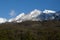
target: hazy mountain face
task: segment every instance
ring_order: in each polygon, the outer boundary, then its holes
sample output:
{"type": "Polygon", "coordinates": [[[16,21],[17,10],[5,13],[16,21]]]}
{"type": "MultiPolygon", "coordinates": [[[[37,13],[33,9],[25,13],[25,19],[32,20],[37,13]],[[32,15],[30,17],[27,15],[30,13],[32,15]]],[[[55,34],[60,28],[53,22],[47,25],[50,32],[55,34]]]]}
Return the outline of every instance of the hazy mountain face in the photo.
{"type": "Polygon", "coordinates": [[[1,23],[8,22],[20,22],[29,20],[34,21],[38,21],[51,20],[59,20],[60,18],[60,11],[57,12],[52,10],[47,10],[41,11],[36,9],[27,14],[23,13],[21,13],[17,16],[14,18],[12,18],[8,20],[4,18],[1,18],[4,19],[3,22],[1,22],[2,21],[0,18],[1,21],[0,22],[1,23]],[[5,21],[6,20],[8,21],[5,21]]]}

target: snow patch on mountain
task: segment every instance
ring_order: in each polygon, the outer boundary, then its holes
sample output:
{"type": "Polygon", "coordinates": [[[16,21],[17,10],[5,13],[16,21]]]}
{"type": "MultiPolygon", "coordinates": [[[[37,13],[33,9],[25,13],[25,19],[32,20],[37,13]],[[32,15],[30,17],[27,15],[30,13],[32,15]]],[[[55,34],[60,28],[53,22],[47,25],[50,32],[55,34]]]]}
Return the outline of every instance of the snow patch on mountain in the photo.
{"type": "Polygon", "coordinates": [[[52,13],[56,13],[56,11],[50,10],[46,10],[46,9],[42,12],[47,14],[52,13]]]}

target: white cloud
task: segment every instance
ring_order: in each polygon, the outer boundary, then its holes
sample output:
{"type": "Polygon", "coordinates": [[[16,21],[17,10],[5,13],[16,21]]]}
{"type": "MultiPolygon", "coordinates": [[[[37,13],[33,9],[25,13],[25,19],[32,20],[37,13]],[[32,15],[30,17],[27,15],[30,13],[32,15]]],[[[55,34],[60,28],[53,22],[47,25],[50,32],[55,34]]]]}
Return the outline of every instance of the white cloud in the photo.
{"type": "Polygon", "coordinates": [[[14,18],[9,19],[8,22],[14,22],[12,21],[17,22],[21,22],[23,20],[21,20],[24,16],[26,14],[22,13],[20,14],[14,18]]]}
{"type": "Polygon", "coordinates": [[[14,10],[10,10],[12,11],[8,14],[12,17],[16,15],[14,10]]]}
{"type": "Polygon", "coordinates": [[[4,18],[0,18],[0,24],[3,23],[7,22],[7,19],[4,18]]]}
{"type": "Polygon", "coordinates": [[[18,20],[25,16],[25,14],[23,13],[19,14],[15,19],[16,20],[18,20]]]}
{"type": "Polygon", "coordinates": [[[56,11],[50,10],[45,10],[42,12],[48,14],[51,13],[56,13],[56,11]]]}
{"type": "Polygon", "coordinates": [[[7,21],[9,22],[13,22],[14,20],[14,18],[12,18],[7,21]]]}
{"type": "Polygon", "coordinates": [[[15,19],[18,23],[20,20],[20,22],[29,20],[33,20],[36,19],[37,16],[41,14],[41,11],[36,9],[34,10],[28,14],[26,14],[22,13],[18,15],[15,19]]]}

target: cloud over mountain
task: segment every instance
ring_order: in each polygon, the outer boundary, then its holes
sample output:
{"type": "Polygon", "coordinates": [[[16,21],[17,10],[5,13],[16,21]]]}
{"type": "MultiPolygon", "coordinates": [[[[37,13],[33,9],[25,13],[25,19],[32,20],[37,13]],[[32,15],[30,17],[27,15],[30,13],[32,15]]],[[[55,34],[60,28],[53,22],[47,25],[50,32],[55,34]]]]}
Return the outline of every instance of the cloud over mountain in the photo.
{"type": "Polygon", "coordinates": [[[16,18],[11,19],[11,21],[22,22],[22,21],[31,20],[35,20],[37,16],[41,14],[43,12],[41,11],[36,9],[34,10],[28,14],[23,13],[19,14],[16,18]]]}
{"type": "Polygon", "coordinates": [[[16,14],[14,10],[10,10],[12,11],[8,14],[12,17],[16,15],[14,14],[16,14]]]}
{"type": "Polygon", "coordinates": [[[7,22],[7,19],[3,18],[0,18],[0,23],[4,23],[7,22]]]}
{"type": "MultiPolygon", "coordinates": [[[[35,21],[48,20],[48,19],[51,20],[55,18],[54,16],[56,13],[56,11],[50,10],[45,10],[43,11],[35,9],[35,10],[32,11],[27,14],[23,13],[21,13],[14,18],[9,19],[7,22],[20,22],[30,20],[35,21]]],[[[0,20],[2,21],[0,23],[5,22],[6,22],[7,19],[1,18],[0,20]]],[[[12,16],[14,16],[14,12],[15,13],[13,10],[10,14],[12,16]]]]}

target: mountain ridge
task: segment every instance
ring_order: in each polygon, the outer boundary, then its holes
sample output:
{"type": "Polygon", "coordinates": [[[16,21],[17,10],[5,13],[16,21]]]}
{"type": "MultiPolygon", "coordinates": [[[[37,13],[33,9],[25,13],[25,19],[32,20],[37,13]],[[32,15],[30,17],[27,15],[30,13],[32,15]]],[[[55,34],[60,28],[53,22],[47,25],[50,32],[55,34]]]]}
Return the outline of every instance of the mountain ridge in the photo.
{"type": "Polygon", "coordinates": [[[5,23],[5,22],[17,22],[18,23],[22,22],[22,21],[28,21],[28,20],[31,20],[31,21],[44,21],[44,20],[60,20],[60,12],[59,11],[57,12],[52,10],[44,10],[44,11],[38,10],[38,9],[36,9],[27,14],[24,13],[22,13],[17,16],[15,18],[12,18],[8,20],[5,19],[4,18],[0,19],[0,20],[2,20],[1,23],[5,23]],[[4,20],[6,20],[6,21],[4,21],[4,20]],[[3,19],[3,20],[2,19],[3,19]]]}

